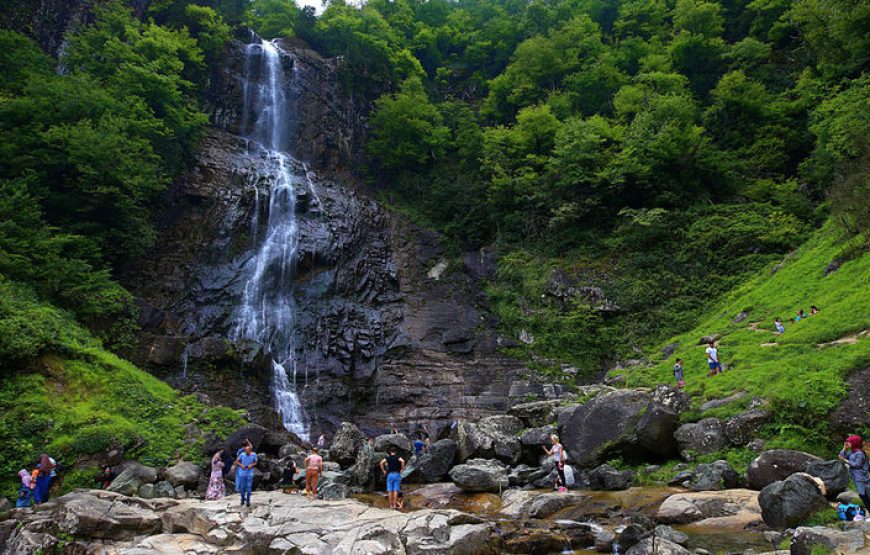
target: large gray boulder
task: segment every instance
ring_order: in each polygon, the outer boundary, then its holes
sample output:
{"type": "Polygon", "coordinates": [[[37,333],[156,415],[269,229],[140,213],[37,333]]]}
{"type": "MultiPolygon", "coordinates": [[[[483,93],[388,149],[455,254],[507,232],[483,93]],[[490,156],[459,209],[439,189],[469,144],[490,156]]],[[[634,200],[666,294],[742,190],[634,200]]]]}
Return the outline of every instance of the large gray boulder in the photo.
{"type": "Polygon", "coordinates": [[[627,551],[625,555],[647,555],[655,553],[657,555],[693,555],[693,552],[667,539],[659,537],[648,537],[641,540],[627,551]]]}
{"type": "Polygon", "coordinates": [[[200,467],[192,463],[183,461],[173,466],[166,468],[164,472],[165,479],[175,487],[181,486],[187,489],[196,489],[201,474],[200,467]]]}
{"type": "Polygon", "coordinates": [[[118,493],[129,496],[135,496],[142,485],[156,482],[158,477],[157,469],[143,465],[134,461],[128,461],[123,464],[121,472],[115,478],[107,489],[108,491],[118,493]]]}
{"type": "Polygon", "coordinates": [[[408,474],[409,481],[414,482],[432,483],[442,481],[452,466],[455,458],[456,450],[456,444],[453,440],[447,439],[443,439],[431,444],[427,453],[422,454],[414,460],[411,466],[412,470],[408,474]]]}
{"type": "Polygon", "coordinates": [[[728,445],[722,422],[716,418],[706,418],[697,422],[682,425],[677,430],[674,436],[678,444],[681,455],[688,460],[692,460],[695,455],[711,454],[720,451],[728,445]]]}
{"type": "Polygon", "coordinates": [[[358,452],[367,441],[365,435],[354,424],[347,422],[342,422],[335,434],[329,448],[329,455],[332,460],[338,462],[343,468],[354,464],[357,459],[358,452]]]}
{"type": "Polygon", "coordinates": [[[523,423],[525,427],[536,428],[555,424],[556,418],[556,411],[562,402],[558,400],[545,400],[519,404],[512,407],[507,411],[509,415],[519,418],[523,423]]]}
{"type": "Polygon", "coordinates": [[[633,482],[633,474],[630,470],[620,471],[609,465],[605,464],[594,469],[589,474],[590,487],[594,490],[601,490],[612,491],[629,489],[633,482]]]}
{"type": "Polygon", "coordinates": [[[649,453],[662,457],[670,457],[676,453],[675,433],[679,425],[679,413],[664,405],[655,403],[651,403],[638,422],[635,434],[639,445],[649,453]]]}
{"type": "Polygon", "coordinates": [[[810,463],[823,461],[818,457],[801,451],[781,449],[777,449],[764,452],[751,462],[747,469],[746,476],[747,486],[753,489],[760,490],[776,481],[780,481],[797,472],[805,472],[810,463]]]}
{"type": "Polygon", "coordinates": [[[771,414],[769,411],[761,409],[753,409],[737,415],[727,420],[725,424],[725,434],[729,441],[735,445],[741,446],[745,445],[755,438],[760,431],[762,426],[770,420],[771,414]]]}
{"type": "Polygon", "coordinates": [[[457,442],[457,459],[460,463],[473,458],[494,458],[509,464],[516,464],[519,460],[523,449],[518,437],[523,428],[522,421],[515,417],[507,415],[501,415],[484,418],[477,423],[460,422],[451,433],[450,438],[457,442]]]}
{"type": "Polygon", "coordinates": [[[542,446],[551,447],[551,436],[558,433],[557,427],[552,425],[540,427],[525,430],[518,438],[522,447],[522,461],[527,464],[531,465],[535,465],[539,464],[541,457],[544,453],[542,446]]]}
{"type": "Polygon", "coordinates": [[[848,488],[850,480],[850,475],[848,470],[844,464],[838,460],[831,460],[829,461],[813,461],[808,464],[806,468],[806,472],[811,475],[822,480],[825,486],[826,494],[827,498],[834,499],[848,488]]]}
{"type": "Polygon", "coordinates": [[[509,484],[508,475],[506,467],[497,461],[485,459],[471,459],[464,464],[453,467],[449,473],[450,479],[459,487],[465,491],[472,492],[499,492],[507,488],[509,484]]]}
{"type": "Polygon", "coordinates": [[[865,536],[861,529],[840,530],[826,527],[817,526],[815,527],[798,527],[793,533],[790,549],[792,555],[810,555],[821,552],[828,553],[860,553],[864,551],[865,545],[865,536]]]}
{"type": "Polygon", "coordinates": [[[391,448],[395,448],[397,454],[407,462],[413,453],[413,447],[411,442],[408,437],[403,434],[387,434],[376,437],[374,444],[374,451],[388,453],[391,448]]]}
{"type": "Polygon", "coordinates": [[[716,491],[736,488],[740,486],[740,476],[725,460],[719,460],[709,464],[699,464],[696,468],[689,487],[695,491],[716,491]]]}
{"type": "Polygon", "coordinates": [[[651,397],[649,393],[632,390],[620,390],[599,395],[587,403],[561,413],[559,418],[560,438],[568,453],[570,462],[580,467],[592,467],[605,462],[610,454],[631,449],[636,445],[635,428],[643,413],[650,405],[651,397]]]}
{"type": "Polygon", "coordinates": [[[358,486],[364,489],[374,489],[381,475],[378,465],[385,455],[383,453],[379,454],[375,452],[373,446],[365,441],[357,453],[355,462],[347,471],[350,485],[354,486],[358,486]]]}
{"type": "Polygon", "coordinates": [[[797,526],[803,523],[813,514],[829,506],[814,478],[804,473],[796,473],[781,481],[774,482],[761,490],[758,500],[765,523],[774,528],[788,528],[797,526]]]}
{"type": "Polygon", "coordinates": [[[255,424],[249,424],[238,429],[231,434],[223,444],[233,456],[242,446],[245,439],[249,439],[256,453],[266,434],[267,430],[262,426],[255,424]]]}

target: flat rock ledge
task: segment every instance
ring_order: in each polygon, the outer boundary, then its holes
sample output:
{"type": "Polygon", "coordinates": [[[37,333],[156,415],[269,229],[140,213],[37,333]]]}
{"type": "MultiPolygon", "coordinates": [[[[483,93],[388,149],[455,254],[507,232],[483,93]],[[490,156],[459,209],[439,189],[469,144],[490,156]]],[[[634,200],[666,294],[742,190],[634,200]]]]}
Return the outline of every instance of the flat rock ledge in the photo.
{"type": "Polygon", "coordinates": [[[62,551],[66,553],[98,553],[108,555],[133,555],[182,553],[285,554],[379,554],[492,553],[492,525],[476,517],[459,511],[426,509],[407,513],[374,508],[354,500],[323,501],[275,492],[254,492],[251,509],[239,507],[237,495],[215,501],[187,500],[145,500],[99,490],[78,490],[31,510],[16,510],[0,523],[0,543],[5,554],[62,551]]]}

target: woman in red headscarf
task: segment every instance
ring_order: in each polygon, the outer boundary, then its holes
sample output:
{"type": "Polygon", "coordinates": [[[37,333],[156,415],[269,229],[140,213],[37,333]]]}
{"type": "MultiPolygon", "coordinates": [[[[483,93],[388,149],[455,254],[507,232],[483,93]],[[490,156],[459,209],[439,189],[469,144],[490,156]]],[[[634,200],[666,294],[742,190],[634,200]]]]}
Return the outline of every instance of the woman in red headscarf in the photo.
{"type": "Polygon", "coordinates": [[[856,486],[857,491],[866,508],[870,508],[870,464],[868,464],[868,456],[864,453],[862,438],[856,435],[852,435],[846,439],[843,450],[839,453],[839,459],[845,463],[849,468],[852,479],[856,486]]]}

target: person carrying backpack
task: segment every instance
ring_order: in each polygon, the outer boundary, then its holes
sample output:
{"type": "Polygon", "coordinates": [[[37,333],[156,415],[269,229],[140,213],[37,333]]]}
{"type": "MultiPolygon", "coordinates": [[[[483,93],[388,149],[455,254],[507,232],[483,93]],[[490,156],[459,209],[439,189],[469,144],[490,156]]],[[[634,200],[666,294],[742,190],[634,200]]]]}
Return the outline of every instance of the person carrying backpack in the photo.
{"type": "Polygon", "coordinates": [[[853,435],[846,439],[843,450],[839,453],[838,458],[846,464],[849,468],[852,479],[856,486],[857,491],[865,507],[870,508],[870,464],[868,464],[868,458],[863,449],[863,442],[861,436],[853,435]]]}

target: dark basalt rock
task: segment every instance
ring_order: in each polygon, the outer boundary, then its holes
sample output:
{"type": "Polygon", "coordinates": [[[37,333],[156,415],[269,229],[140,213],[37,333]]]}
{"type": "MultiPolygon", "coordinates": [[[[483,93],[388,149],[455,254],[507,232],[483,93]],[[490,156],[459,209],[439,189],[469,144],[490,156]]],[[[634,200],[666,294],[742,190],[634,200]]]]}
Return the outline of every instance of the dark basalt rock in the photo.
{"type": "Polygon", "coordinates": [[[774,482],[783,480],[795,473],[805,472],[810,464],[822,462],[820,458],[810,454],[794,450],[777,449],[763,452],[760,456],[753,460],[747,468],[746,477],[748,488],[759,490],[774,482]]]}
{"type": "Polygon", "coordinates": [[[829,507],[827,502],[814,481],[809,475],[798,473],[791,476],[782,481],[775,482],[765,487],[759,494],[759,502],[765,523],[774,528],[796,527],[816,512],[829,507]]]}
{"type": "MultiPolygon", "coordinates": [[[[498,338],[495,319],[489,314],[482,281],[493,274],[493,253],[481,250],[463,255],[461,266],[449,265],[439,235],[414,227],[373,200],[347,174],[357,157],[366,109],[341,93],[335,60],[325,60],[298,41],[277,41],[286,75],[296,74],[299,86],[287,95],[293,100],[294,156],[289,169],[296,178],[298,239],[297,264],[294,277],[296,358],[294,378],[314,434],[332,430],[349,418],[370,436],[382,433],[394,424],[402,428],[425,421],[434,431],[460,419],[476,420],[504,412],[520,400],[556,398],[563,393],[561,387],[540,383],[517,361],[497,354],[498,338]]],[[[142,318],[141,349],[131,355],[135,361],[184,392],[195,392],[215,403],[246,409],[250,418],[268,427],[281,425],[272,408],[270,356],[254,343],[229,341],[245,282],[242,269],[255,242],[270,184],[262,170],[268,159],[258,147],[241,136],[252,117],[242,109],[244,67],[241,43],[232,43],[211,90],[208,105],[215,126],[205,133],[191,171],[176,182],[163,200],[166,207],[159,222],[160,236],[153,251],[123,274],[122,281],[137,296],[142,318]]],[[[498,457],[514,462],[513,451],[498,457]]]]}

